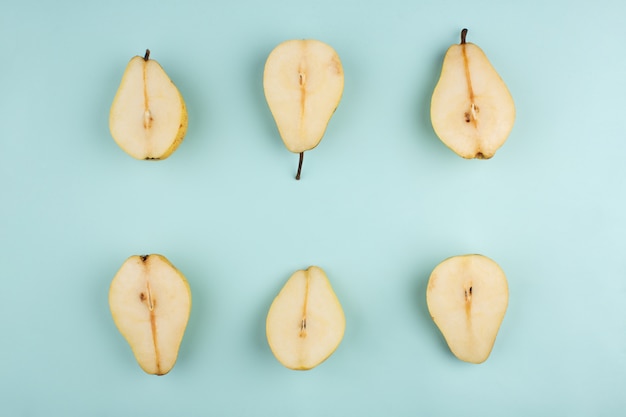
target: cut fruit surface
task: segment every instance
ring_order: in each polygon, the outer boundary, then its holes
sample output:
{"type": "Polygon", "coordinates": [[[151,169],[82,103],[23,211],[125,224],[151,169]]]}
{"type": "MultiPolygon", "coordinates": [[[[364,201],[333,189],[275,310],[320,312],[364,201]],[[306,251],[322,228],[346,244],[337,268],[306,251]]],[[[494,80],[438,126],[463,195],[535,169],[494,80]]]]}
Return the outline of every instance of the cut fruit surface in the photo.
{"type": "Polygon", "coordinates": [[[493,260],[481,255],[463,255],[447,259],[438,265],[431,274],[427,289],[427,303],[430,314],[443,335],[453,354],[459,359],[467,362],[476,363],[484,362],[489,356],[508,305],[508,286],[505,274],[493,260]]]}
{"type": "Polygon", "coordinates": [[[274,355],[285,367],[296,370],[307,370],[316,366],[328,358],[336,349],[342,340],[345,329],[345,318],[343,310],[324,271],[318,267],[313,266],[305,270],[299,270],[292,275],[273,302],[269,310],[266,321],[266,332],[269,345],[274,355]]]}
{"type": "Polygon", "coordinates": [[[115,141],[123,150],[136,159],[147,160],[157,160],[167,158],[177,148],[184,138],[188,123],[186,107],[182,96],[160,65],[155,61],[149,58],[149,50],[144,57],[137,56],[131,59],[128,64],[110,110],[109,125],[111,133],[115,141]]]}
{"type": "Polygon", "coordinates": [[[282,140],[289,151],[300,154],[317,146],[323,137],[330,119],[339,103],[343,92],[344,80],[343,68],[339,57],[333,48],[322,42],[315,40],[290,40],[280,44],[269,55],[265,65],[263,83],[266,100],[277,125],[282,140]]]}
{"type": "Polygon", "coordinates": [[[461,43],[450,47],[445,55],[440,77],[431,98],[431,121],[436,134],[453,151],[464,158],[490,159],[504,143],[512,130],[515,118],[515,106],[508,89],[481,49],[474,44],[465,42],[466,29],[463,29],[461,43]]]}
{"type": "Polygon", "coordinates": [[[112,281],[109,292],[109,303],[112,316],[117,327],[129,344],[138,363],[145,372],[150,374],[163,375],[169,372],[175,363],[191,310],[191,292],[186,279],[164,256],[156,255],[132,256],[126,260],[112,281]]]}

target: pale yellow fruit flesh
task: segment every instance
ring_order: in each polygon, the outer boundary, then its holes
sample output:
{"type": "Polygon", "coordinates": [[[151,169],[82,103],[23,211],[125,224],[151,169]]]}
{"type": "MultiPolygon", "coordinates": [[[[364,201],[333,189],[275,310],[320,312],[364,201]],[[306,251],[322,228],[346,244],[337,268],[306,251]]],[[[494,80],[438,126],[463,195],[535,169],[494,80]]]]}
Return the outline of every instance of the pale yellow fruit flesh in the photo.
{"type": "Polygon", "coordinates": [[[345,318],[343,310],[323,270],[317,267],[313,266],[305,270],[297,271],[292,275],[273,302],[268,313],[266,323],[266,331],[268,342],[273,353],[279,362],[289,369],[300,370],[308,370],[318,365],[328,358],[336,349],[342,340],[345,329],[345,318]]]}
{"type": "Polygon", "coordinates": [[[460,360],[472,363],[482,363],[489,357],[508,305],[508,286],[505,274],[493,260],[481,255],[465,255],[450,258],[439,264],[431,274],[427,290],[427,305],[434,322],[439,328],[453,354],[460,360]]]}
{"type": "Polygon", "coordinates": [[[322,139],[330,119],[339,103],[343,92],[344,80],[343,68],[338,55],[331,46],[316,40],[290,40],[280,44],[271,52],[266,62],[263,81],[266,99],[283,141],[288,150],[295,153],[300,153],[316,147],[322,139]]]}
{"type": "Polygon", "coordinates": [[[440,78],[434,90],[431,102],[431,118],[433,127],[437,135],[446,145],[463,158],[490,159],[507,139],[512,129],[515,118],[515,106],[508,89],[503,81],[480,48],[473,43],[462,43],[450,47],[445,55],[440,78]]]}
{"type": "Polygon", "coordinates": [[[143,160],[155,160],[164,159],[171,155],[183,140],[187,129],[188,121],[185,103],[179,91],[159,64],[154,60],[136,56],[128,64],[110,110],[109,124],[111,133],[117,144],[132,157],[143,160]]]}
{"type": "Polygon", "coordinates": [[[129,344],[139,365],[147,374],[163,375],[169,372],[175,364],[190,313],[191,305],[191,292],[186,279],[164,256],[156,255],[132,256],[126,260],[112,281],[109,292],[109,303],[112,316],[117,327],[129,344]]]}

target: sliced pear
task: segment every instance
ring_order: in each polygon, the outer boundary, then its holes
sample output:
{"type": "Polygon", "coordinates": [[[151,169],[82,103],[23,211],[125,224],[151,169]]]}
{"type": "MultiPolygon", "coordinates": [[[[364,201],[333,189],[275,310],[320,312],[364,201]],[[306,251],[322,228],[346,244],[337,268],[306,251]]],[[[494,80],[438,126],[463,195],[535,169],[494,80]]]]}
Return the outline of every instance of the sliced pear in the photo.
{"type": "Polygon", "coordinates": [[[427,305],[433,320],[440,330],[453,354],[460,360],[472,363],[482,363],[488,358],[495,342],[496,337],[508,305],[508,286],[504,272],[493,260],[481,255],[464,255],[446,259],[433,270],[427,288],[427,305]]]}
{"type": "Polygon", "coordinates": [[[333,48],[322,42],[315,40],[292,40],[281,43],[273,50],[266,61],[263,80],[266,99],[283,141],[289,151],[301,154],[296,179],[300,179],[304,152],[316,147],[322,139],[330,119],[339,103],[343,92],[344,80],[343,68],[339,57],[333,48]]]}
{"type": "Polygon", "coordinates": [[[148,49],[144,57],[137,56],[132,58],[128,64],[111,107],[109,121],[110,131],[114,139],[123,150],[136,159],[147,160],[158,160],[165,159],[174,152],[184,138],[187,129],[188,121],[186,106],[182,96],[179,91],[162,68],[156,61],[149,58],[150,52],[148,49]]]}
{"type": "Polygon", "coordinates": [[[312,266],[305,270],[299,270],[292,275],[273,302],[269,310],[266,321],[266,334],[269,345],[277,360],[287,368],[295,370],[308,370],[318,365],[328,358],[336,349],[342,340],[345,329],[345,317],[341,306],[324,271],[318,267],[312,266]]]}
{"type": "Polygon", "coordinates": [[[109,303],[112,316],[118,329],[128,342],[141,368],[148,374],[163,375],[169,372],[175,364],[190,313],[191,305],[191,292],[186,278],[163,255],[132,256],[126,260],[112,281],[109,292],[109,303]]]}
{"type": "Polygon", "coordinates": [[[463,158],[490,159],[506,141],[512,129],[515,118],[515,106],[508,89],[481,49],[474,44],[466,42],[467,29],[463,29],[460,44],[451,46],[445,56],[439,81],[435,87],[431,102],[431,118],[433,127],[437,135],[446,145],[463,158]]]}

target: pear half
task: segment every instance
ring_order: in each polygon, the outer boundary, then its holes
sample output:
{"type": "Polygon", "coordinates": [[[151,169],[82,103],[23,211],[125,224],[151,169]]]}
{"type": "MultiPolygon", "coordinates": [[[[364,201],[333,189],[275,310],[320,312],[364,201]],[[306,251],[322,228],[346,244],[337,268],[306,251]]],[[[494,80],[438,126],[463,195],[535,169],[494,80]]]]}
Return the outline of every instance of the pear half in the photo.
{"type": "Polygon", "coordinates": [[[265,65],[263,81],[265,95],[268,105],[277,125],[281,138],[289,151],[301,154],[296,179],[300,179],[304,152],[316,147],[322,139],[330,119],[339,103],[343,92],[344,80],[343,68],[338,55],[332,47],[320,41],[314,40],[289,40],[278,45],[269,55],[265,65]]]}
{"type": "Polygon", "coordinates": [[[493,260],[481,255],[466,255],[452,257],[443,261],[432,271],[427,288],[427,303],[430,314],[443,335],[452,353],[460,360],[472,363],[482,363],[488,358],[495,342],[496,337],[507,308],[509,295],[507,282],[504,272],[493,260]]]}
{"type": "Polygon", "coordinates": [[[276,359],[287,368],[295,370],[308,370],[318,365],[328,358],[336,349],[342,340],[345,329],[345,318],[343,310],[324,271],[320,267],[312,266],[305,270],[299,270],[291,276],[272,303],[266,319],[266,332],[268,343],[276,359]]]}
{"type": "Polygon", "coordinates": [[[445,55],[440,77],[432,95],[431,106],[431,120],[435,132],[442,142],[463,158],[490,159],[504,143],[512,130],[515,118],[515,106],[509,90],[481,49],[474,44],[466,42],[467,29],[463,29],[461,36],[461,43],[450,47],[445,55]]]}
{"type": "Polygon", "coordinates": [[[191,305],[191,292],[186,278],[163,255],[132,256],[126,260],[112,281],[109,292],[109,302],[111,314],[117,327],[129,344],[139,365],[147,374],[163,375],[169,372],[175,364],[190,313],[191,305]]]}
{"type": "Polygon", "coordinates": [[[111,134],[118,145],[127,153],[136,159],[145,160],[163,160],[172,154],[183,140],[187,129],[188,119],[185,103],[181,94],[157,61],[149,58],[150,53],[148,49],[144,57],[137,56],[132,58],[127,66],[114,99],[110,110],[109,125],[111,134]]]}

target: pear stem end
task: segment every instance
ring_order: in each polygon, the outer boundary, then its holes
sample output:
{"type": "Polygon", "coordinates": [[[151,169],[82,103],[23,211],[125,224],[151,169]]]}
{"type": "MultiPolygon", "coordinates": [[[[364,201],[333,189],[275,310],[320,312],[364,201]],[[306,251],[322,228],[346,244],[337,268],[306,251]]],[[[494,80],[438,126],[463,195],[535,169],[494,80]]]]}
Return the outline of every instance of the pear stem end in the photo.
{"type": "Polygon", "coordinates": [[[461,32],[461,44],[466,44],[466,37],[468,30],[467,28],[463,28],[461,32]]]}
{"type": "Polygon", "coordinates": [[[299,162],[297,172],[295,179],[298,180],[300,180],[301,173],[303,161],[304,152],[300,152],[299,157],[299,162]]]}

